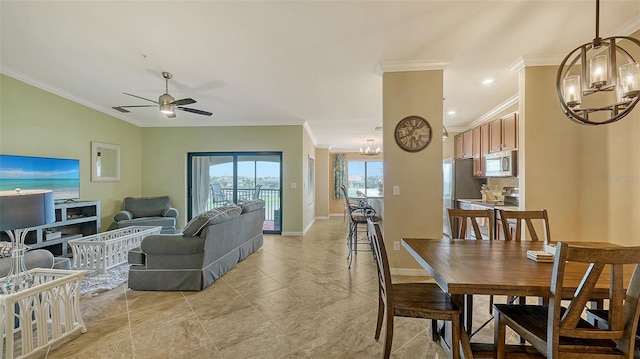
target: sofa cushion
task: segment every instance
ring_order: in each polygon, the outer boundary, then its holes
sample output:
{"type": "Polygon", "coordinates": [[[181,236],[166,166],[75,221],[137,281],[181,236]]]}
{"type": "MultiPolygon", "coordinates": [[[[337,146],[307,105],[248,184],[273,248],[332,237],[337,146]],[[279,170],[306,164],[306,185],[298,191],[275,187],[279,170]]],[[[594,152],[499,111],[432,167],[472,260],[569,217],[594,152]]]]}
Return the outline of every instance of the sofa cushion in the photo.
{"type": "Polygon", "coordinates": [[[212,225],[226,221],[232,218],[237,217],[242,213],[242,208],[235,205],[231,205],[229,206],[215,208],[206,212],[204,212],[190,220],[184,228],[183,233],[184,236],[198,236],[206,226],[212,225]]]}
{"type": "Polygon", "coordinates": [[[240,203],[239,205],[242,209],[241,213],[245,213],[250,212],[264,208],[264,200],[258,199],[257,200],[253,200],[240,203]]]}
{"type": "Polygon", "coordinates": [[[161,196],[159,197],[139,197],[141,198],[126,197],[123,201],[123,209],[130,211],[133,213],[134,218],[141,217],[162,216],[164,210],[170,208],[170,201],[168,196],[161,196]]]}

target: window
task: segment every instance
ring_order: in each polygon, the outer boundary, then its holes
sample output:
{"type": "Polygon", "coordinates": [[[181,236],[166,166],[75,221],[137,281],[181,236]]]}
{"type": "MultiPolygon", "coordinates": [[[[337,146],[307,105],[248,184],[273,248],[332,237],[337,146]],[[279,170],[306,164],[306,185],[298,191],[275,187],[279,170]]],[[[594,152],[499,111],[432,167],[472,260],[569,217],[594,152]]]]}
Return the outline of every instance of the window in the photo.
{"type": "Polygon", "coordinates": [[[383,161],[378,161],[349,160],[347,165],[348,185],[349,196],[358,197],[379,197],[383,196],[383,161]]]}
{"type": "Polygon", "coordinates": [[[265,221],[262,228],[265,233],[281,233],[282,173],[282,152],[200,152],[188,154],[188,220],[210,209],[259,198],[265,201],[265,221]]]}
{"type": "Polygon", "coordinates": [[[307,204],[311,204],[314,203],[314,182],[315,174],[314,176],[315,168],[315,159],[309,156],[308,161],[308,167],[307,190],[307,204]]]}

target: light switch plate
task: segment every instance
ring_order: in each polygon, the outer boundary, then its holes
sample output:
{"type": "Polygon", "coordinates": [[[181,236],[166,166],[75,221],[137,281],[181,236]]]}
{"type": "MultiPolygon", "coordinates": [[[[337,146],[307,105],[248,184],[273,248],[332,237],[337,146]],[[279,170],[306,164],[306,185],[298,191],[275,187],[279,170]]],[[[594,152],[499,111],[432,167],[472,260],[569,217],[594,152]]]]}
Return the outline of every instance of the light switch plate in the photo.
{"type": "Polygon", "coordinates": [[[291,189],[296,189],[297,187],[297,183],[291,183],[290,186],[291,189]]]}
{"type": "Polygon", "coordinates": [[[393,195],[400,195],[400,190],[399,186],[393,186],[393,195]]]}

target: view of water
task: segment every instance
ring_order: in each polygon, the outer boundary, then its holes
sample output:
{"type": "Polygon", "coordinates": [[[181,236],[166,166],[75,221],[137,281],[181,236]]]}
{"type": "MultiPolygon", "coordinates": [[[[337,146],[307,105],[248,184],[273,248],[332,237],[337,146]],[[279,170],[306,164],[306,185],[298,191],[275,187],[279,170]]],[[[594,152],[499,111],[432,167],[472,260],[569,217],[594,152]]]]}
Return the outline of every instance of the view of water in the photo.
{"type": "Polygon", "coordinates": [[[33,179],[14,179],[0,178],[0,191],[19,189],[20,188],[24,190],[31,189],[48,189],[53,190],[55,199],[63,199],[80,198],[79,189],[80,185],[78,179],[57,179],[53,178],[33,179]]]}

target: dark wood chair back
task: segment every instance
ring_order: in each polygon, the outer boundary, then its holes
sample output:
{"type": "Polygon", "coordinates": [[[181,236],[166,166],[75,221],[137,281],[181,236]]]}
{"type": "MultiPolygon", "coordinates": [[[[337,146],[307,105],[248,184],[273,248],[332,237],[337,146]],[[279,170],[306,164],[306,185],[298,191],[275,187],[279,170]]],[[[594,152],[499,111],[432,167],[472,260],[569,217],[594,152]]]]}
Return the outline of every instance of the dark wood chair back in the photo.
{"type": "Polygon", "coordinates": [[[467,229],[468,223],[471,223],[472,228],[476,239],[482,239],[482,235],[479,226],[479,221],[486,221],[488,222],[484,225],[489,227],[489,240],[495,239],[493,222],[494,224],[494,211],[490,209],[482,210],[450,209],[448,209],[448,213],[451,231],[452,239],[469,239],[467,235],[467,229]],[[459,226],[455,226],[457,220],[460,225],[459,226]]]}
{"type": "Polygon", "coordinates": [[[391,293],[392,289],[392,281],[388,259],[383,237],[378,223],[376,223],[368,218],[367,223],[371,239],[371,243],[378,270],[379,293],[381,302],[384,303],[386,309],[390,311],[388,315],[393,316],[393,306],[391,293]]]}
{"type": "Polygon", "coordinates": [[[635,334],[640,314],[640,247],[590,247],[557,242],[551,279],[549,305],[545,306],[495,304],[495,358],[502,359],[506,357],[505,342],[507,325],[547,358],[588,358],[598,359],[607,358],[634,359],[635,334]],[[582,318],[586,303],[595,295],[594,290],[597,283],[601,288],[607,279],[609,295],[608,325],[599,327],[591,324],[582,318]],[[629,283],[624,283],[624,270],[633,270],[629,283]],[[565,284],[565,280],[575,283],[577,279],[582,279],[577,289],[565,284]]]}
{"type": "Polygon", "coordinates": [[[499,209],[499,213],[504,232],[505,240],[510,240],[521,241],[522,231],[522,222],[524,221],[527,229],[532,241],[538,241],[539,239],[532,220],[541,220],[544,227],[544,243],[551,243],[550,230],[547,211],[545,209],[539,210],[517,211],[511,211],[499,209]],[[508,219],[515,219],[516,223],[515,238],[513,238],[509,225],[508,219]]]}
{"type": "Polygon", "coordinates": [[[621,351],[629,353],[633,359],[633,349],[640,311],[640,247],[616,247],[600,248],[576,246],[558,241],[556,248],[549,303],[548,320],[548,328],[547,357],[559,358],[559,337],[586,339],[605,339],[616,340],[621,351]],[[608,328],[583,327],[579,325],[586,304],[592,296],[592,292],[605,267],[610,267],[609,284],[609,309],[608,328]],[[563,284],[566,266],[573,262],[586,264],[587,266],[580,286],[569,300],[571,300],[565,311],[561,306],[561,301],[567,299],[563,284]],[[623,264],[636,264],[632,277],[625,293],[623,278],[623,264]]]}

